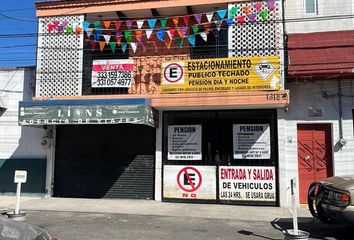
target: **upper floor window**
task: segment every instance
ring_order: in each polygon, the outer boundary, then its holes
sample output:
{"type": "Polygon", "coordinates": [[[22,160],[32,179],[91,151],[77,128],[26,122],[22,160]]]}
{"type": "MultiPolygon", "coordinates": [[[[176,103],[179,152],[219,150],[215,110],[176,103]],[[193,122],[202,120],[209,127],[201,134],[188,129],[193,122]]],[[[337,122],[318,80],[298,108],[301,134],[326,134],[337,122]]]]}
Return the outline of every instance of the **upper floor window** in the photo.
{"type": "Polygon", "coordinates": [[[317,14],[317,0],[304,0],[305,8],[305,13],[308,14],[317,14]]]}

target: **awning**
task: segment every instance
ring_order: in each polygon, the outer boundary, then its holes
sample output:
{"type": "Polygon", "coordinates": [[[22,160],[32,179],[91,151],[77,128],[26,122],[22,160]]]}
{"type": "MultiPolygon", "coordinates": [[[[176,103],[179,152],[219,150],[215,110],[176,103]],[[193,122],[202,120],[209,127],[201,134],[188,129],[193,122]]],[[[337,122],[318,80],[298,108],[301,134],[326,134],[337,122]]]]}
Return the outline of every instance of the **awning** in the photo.
{"type": "Polygon", "coordinates": [[[354,31],[336,31],[334,32],[324,32],[300,34],[290,34],[288,37],[288,50],[289,58],[288,79],[312,79],[312,80],[329,78],[336,79],[352,77],[354,76],[354,31]]]}
{"type": "Polygon", "coordinates": [[[42,125],[56,125],[79,124],[119,124],[123,123],[138,124],[142,124],[154,127],[157,126],[157,111],[152,108],[149,99],[141,98],[134,99],[106,99],[84,100],[56,100],[34,101],[21,101],[19,105],[19,125],[27,126],[42,125]]]}

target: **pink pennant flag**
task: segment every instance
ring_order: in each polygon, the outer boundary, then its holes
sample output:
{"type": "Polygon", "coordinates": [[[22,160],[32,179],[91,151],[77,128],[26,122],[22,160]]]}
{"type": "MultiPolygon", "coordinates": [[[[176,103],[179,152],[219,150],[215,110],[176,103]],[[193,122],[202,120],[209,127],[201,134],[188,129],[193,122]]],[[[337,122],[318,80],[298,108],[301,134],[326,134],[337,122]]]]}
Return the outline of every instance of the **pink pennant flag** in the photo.
{"type": "Polygon", "coordinates": [[[175,35],[175,30],[176,29],[172,28],[168,30],[167,33],[170,39],[173,39],[175,35]]]}
{"type": "Polygon", "coordinates": [[[187,16],[183,16],[184,21],[187,26],[189,25],[190,16],[186,15],[187,16]]]}
{"type": "Polygon", "coordinates": [[[258,2],[254,4],[254,6],[255,10],[259,13],[261,11],[262,7],[262,2],[258,2]]]}
{"type": "Polygon", "coordinates": [[[237,19],[237,23],[244,24],[245,20],[245,17],[244,16],[241,16],[237,17],[236,21],[237,19]]]}
{"type": "Polygon", "coordinates": [[[181,28],[182,34],[181,38],[182,37],[184,37],[186,35],[189,28],[187,27],[183,27],[181,28]]]}

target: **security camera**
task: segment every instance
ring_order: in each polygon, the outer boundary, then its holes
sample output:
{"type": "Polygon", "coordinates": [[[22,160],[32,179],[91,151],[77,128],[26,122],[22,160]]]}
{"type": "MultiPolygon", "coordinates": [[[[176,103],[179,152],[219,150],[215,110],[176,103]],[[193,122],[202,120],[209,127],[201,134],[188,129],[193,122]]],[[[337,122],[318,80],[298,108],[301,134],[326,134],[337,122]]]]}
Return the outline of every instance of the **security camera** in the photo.
{"type": "Polygon", "coordinates": [[[47,147],[48,145],[48,140],[45,138],[43,138],[41,142],[41,146],[43,147],[47,147]]]}

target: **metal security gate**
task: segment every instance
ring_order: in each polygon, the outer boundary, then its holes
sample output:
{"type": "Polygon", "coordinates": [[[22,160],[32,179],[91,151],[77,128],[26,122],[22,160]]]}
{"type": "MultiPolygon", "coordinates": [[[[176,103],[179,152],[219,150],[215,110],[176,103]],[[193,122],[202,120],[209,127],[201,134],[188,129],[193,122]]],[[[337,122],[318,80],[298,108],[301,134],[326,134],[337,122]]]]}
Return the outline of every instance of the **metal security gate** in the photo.
{"type": "Polygon", "coordinates": [[[154,179],[155,130],[154,128],[142,125],[124,124],[117,125],[78,125],[58,126],[57,131],[54,188],[54,196],[59,197],[102,198],[122,198],[153,199],[154,179]]]}

